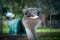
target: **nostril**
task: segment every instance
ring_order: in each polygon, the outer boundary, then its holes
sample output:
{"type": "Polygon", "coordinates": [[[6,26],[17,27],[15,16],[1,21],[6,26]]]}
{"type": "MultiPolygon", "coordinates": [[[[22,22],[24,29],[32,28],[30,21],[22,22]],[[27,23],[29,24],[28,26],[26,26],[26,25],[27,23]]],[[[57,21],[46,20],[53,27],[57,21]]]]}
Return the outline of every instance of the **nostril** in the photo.
{"type": "Polygon", "coordinates": [[[27,17],[31,17],[29,14],[27,17]]]}

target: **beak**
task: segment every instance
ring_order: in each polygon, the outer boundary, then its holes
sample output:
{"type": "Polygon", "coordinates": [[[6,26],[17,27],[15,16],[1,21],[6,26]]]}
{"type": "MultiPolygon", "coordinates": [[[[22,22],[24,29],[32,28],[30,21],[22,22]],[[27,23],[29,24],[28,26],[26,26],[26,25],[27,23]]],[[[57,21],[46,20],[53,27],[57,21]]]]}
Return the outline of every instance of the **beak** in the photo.
{"type": "Polygon", "coordinates": [[[38,16],[34,15],[36,16],[30,17],[28,18],[34,19],[38,19],[40,17],[38,16]]]}

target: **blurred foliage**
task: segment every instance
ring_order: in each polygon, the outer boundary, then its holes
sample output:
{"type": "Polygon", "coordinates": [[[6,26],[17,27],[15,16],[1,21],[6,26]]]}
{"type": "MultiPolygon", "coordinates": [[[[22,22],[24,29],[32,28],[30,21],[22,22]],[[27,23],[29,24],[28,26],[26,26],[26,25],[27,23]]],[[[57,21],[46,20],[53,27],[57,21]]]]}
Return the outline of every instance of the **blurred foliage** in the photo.
{"type": "Polygon", "coordinates": [[[60,0],[4,0],[3,3],[4,8],[5,7],[9,7],[11,11],[12,9],[13,13],[17,14],[18,16],[20,13],[20,17],[24,16],[22,14],[22,9],[30,7],[41,8],[42,10],[42,12],[40,13],[46,14],[50,14],[48,15],[53,14],[59,13],[60,9],[59,6],[60,8],[60,3],[59,5],[60,1],[60,0]]]}

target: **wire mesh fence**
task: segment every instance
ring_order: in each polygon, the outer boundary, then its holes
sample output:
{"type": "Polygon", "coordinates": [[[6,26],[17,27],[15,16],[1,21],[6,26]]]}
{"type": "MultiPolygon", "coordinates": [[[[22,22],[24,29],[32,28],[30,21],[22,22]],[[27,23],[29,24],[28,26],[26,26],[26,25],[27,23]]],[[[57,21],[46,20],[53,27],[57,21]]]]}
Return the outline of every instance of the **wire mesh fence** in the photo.
{"type": "Polygon", "coordinates": [[[49,20],[46,22],[48,27],[50,27],[51,24],[51,28],[60,28],[60,20],[53,20],[49,21],[49,20]],[[51,22],[51,23],[50,24],[50,22],[51,22]]]}

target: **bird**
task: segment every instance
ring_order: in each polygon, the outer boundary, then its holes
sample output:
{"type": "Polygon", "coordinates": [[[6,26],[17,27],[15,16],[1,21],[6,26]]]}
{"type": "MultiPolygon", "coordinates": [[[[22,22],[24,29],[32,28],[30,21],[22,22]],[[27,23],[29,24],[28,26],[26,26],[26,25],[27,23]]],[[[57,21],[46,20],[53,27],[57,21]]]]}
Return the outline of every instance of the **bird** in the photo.
{"type": "Polygon", "coordinates": [[[24,15],[22,19],[22,22],[25,28],[28,39],[29,40],[38,40],[36,30],[37,25],[38,27],[39,21],[40,20],[38,15],[37,14],[39,12],[35,11],[35,12],[32,12],[34,11],[30,12],[31,9],[24,9],[23,12],[24,15]],[[34,13],[36,12],[38,12],[36,13],[34,13]]]}

